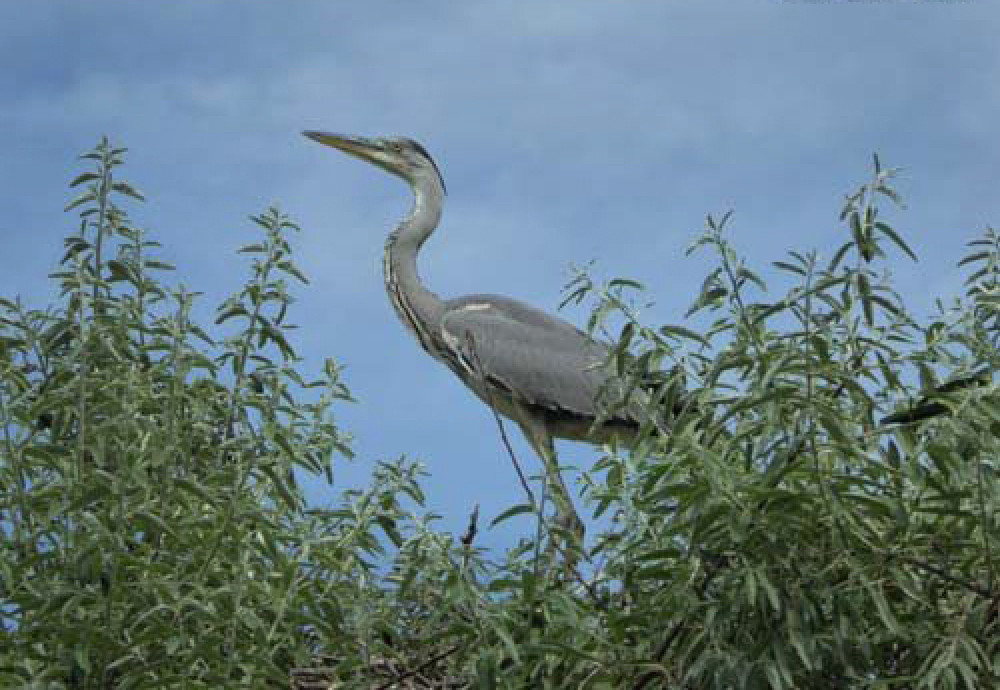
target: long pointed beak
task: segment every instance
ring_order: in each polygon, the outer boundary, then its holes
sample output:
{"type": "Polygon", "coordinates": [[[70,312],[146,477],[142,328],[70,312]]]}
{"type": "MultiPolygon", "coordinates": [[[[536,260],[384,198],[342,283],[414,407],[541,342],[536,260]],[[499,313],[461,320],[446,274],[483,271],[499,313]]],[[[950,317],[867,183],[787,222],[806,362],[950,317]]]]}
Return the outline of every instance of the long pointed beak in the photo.
{"type": "Polygon", "coordinates": [[[350,155],[381,165],[383,161],[376,155],[381,150],[372,141],[364,137],[350,136],[318,131],[304,131],[303,135],[317,142],[340,150],[350,155]]]}

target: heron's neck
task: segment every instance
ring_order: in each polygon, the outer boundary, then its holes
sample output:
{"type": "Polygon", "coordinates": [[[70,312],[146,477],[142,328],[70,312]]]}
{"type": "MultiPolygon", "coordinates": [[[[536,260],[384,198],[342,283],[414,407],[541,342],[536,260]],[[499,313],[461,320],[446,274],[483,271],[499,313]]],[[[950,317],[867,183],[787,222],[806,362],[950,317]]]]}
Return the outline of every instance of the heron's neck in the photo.
{"type": "Polygon", "coordinates": [[[414,203],[411,211],[387,240],[384,258],[385,285],[391,302],[397,314],[406,327],[412,331],[426,351],[435,356],[439,348],[434,347],[433,342],[438,336],[438,324],[443,314],[444,308],[442,301],[421,283],[416,264],[416,257],[422,245],[435,229],[440,219],[444,193],[440,181],[428,178],[413,182],[414,203]]]}
{"type": "Polygon", "coordinates": [[[444,194],[440,182],[429,178],[422,178],[413,183],[412,187],[414,198],[413,205],[409,213],[390,237],[389,244],[397,247],[400,254],[406,253],[414,258],[423,243],[435,230],[440,220],[444,194]]]}

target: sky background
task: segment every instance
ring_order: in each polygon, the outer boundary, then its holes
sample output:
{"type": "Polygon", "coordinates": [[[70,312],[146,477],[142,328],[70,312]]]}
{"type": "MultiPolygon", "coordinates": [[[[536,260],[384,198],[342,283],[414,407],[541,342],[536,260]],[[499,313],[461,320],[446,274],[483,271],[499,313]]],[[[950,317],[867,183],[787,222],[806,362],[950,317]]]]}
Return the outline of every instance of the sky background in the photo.
{"type": "MultiPolygon", "coordinates": [[[[441,230],[425,246],[420,264],[424,280],[442,297],[494,291],[555,311],[572,265],[594,264],[597,278],[625,276],[644,282],[656,304],[643,315],[650,323],[681,323],[708,265],[707,257],[683,255],[708,214],[734,210],[731,240],[768,279],[768,263],[793,248],[829,254],[846,237],[836,218],[846,193],[868,178],[872,153],[905,170],[899,184],[909,209],[889,216],[920,257],[920,263],[893,260],[899,288],[917,313],[927,313],[935,296],[958,292],[963,245],[1000,219],[998,184],[1000,101],[1000,10],[995,2],[704,0],[605,2],[327,2],[54,2],[0,2],[0,119],[3,135],[0,294],[43,306],[55,295],[48,279],[77,220],[64,212],[68,181],[84,168],[74,159],[105,134],[130,149],[124,175],[147,195],[148,203],[127,207],[133,220],[165,245],[161,256],[179,266],[174,278],[203,293],[198,314],[209,323],[215,306],[247,277],[247,262],[233,251],[255,237],[246,217],[276,202],[303,226],[293,245],[311,284],[297,288],[295,342],[309,372],[330,355],[346,367],[344,377],[359,403],[336,408],[336,422],[354,435],[355,462],[333,458],[337,489],[309,482],[309,497],[317,506],[332,502],[340,488],[365,484],[375,461],[406,455],[426,463],[428,504],[454,533],[463,530],[474,503],[490,518],[523,497],[490,413],[442,366],[427,357],[397,321],[383,292],[380,261],[385,235],[410,206],[409,192],[395,177],[301,138],[301,129],[412,137],[424,143],[438,162],[450,190],[441,230]]],[[[504,546],[534,529],[524,516],[480,537],[485,545],[504,546]]],[[[589,468],[600,452],[586,445],[562,443],[562,461],[589,468]]],[[[516,430],[508,426],[521,462],[538,467],[516,430]]],[[[583,325],[587,310],[563,309],[563,317],[583,325]]]]}

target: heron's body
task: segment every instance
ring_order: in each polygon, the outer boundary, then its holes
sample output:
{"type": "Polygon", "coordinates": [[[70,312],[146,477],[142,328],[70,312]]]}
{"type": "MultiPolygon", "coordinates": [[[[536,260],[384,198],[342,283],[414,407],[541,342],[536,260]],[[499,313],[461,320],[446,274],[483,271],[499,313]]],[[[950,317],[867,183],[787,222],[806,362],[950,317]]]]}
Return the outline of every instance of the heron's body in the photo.
{"type": "Polygon", "coordinates": [[[384,259],[385,284],[391,302],[398,315],[426,352],[449,367],[477,396],[496,411],[517,422],[545,464],[552,486],[563,495],[557,503],[569,528],[583,531],[556,463],[552,438],[603,442],[615,435],[628,438],[639,425],[631,417],[612,417],[599,424],[598,400],[610,380],[606,367],[608,348],[567,322],[509,297],[483,294],[443,300],[424,286],[417,271],[416,257],[421,246],[439,224],[444,195],[444,183],[433,161],[421,145],[406,138],[372,139],[306,131],[306,136],[372,163],[408,181],[414,193],[414,208],[387,240],[384,259]]]}
{"type": "Polygon", "coordinates": [[[613,417],[595,428],[595,420],[599,417],[598,402],[607,384],[606,364],[608,357],[608,348],[567,322],[519,301],[499,295],[470,295],[445,301],[446,309],[439,327],[448,352],[444,362],[485,402],[494,404],[501,413],[523,425],[527,419],[540,426],[552,437],[581,441],[604,442],[613,435],[624,436],[633,434],[637,426],[633,420],[613,417]],[[486,379],[486,392],[479,383],[479,368],[486,379]]]}

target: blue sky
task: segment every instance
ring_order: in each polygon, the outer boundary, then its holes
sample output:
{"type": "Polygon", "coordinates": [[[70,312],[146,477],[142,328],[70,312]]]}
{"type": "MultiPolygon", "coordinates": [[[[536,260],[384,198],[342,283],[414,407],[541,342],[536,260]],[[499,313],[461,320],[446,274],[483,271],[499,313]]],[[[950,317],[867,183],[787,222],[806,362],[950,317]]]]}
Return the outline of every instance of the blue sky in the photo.
{"type": "MultiPolygon", "coordinates": [[[[356,435],[354,464],[334,459],[338,485],[363,483],[375,460],[408,455],[427,464],[429,504],[458,532],[475,502],[489,518],[522,498],[490,413],[443,367],[426,357],[396,320],[382,289],[380,260],[384,236],[409,206],[408,191],[395,177],[302,139],[300,129],[411,136],[423,142],[439,162],[450,191],[442,226],[420,259],[424,280],[442,296],[495,291],[555,310],[571,266],[595,260],[598,277],[628,276],[646,283],[656,304],[645,313],[650,322],[679,323],[705,271],[704,259],[682,255],[708,214],[734,210],[732,240],[767,277],[767,263],[792,248],[828,251],[842,239],[836,216],[845,193],[869,174],[872,151],[905,170],[900,185],[910,209],[891,217],[921,258],[919,264],[895,263],[899,286],[918,313],[959,288],[962,245],[1000,218],[997,184],[1000,155],[1000,50],[996,38],[1000,9],[992,2],[705,0],[662,2],[317,2],[60,2],[0,3],[0,124],[3,132],[0,294],[43,304],[54,294],[46,279],[77,220],[62,211],[79,154],[105,133],[130,149],[127,175],[150,199],[130,212],[134,220],[151,231],[187,286],[205,292],[201,313],[207,322],[217,301],[240,285],[247,268],[233,250],[251,237],[246,217],[276,201],[304,227],[294,246],[312,284],[298,290],[296,343],[312,371],[329,355],[346,365],[345,378],[360,403],[338,408],[337,422],[356,435]]],[[[561,444],[562,460],[588,467],[599,451],[579,444],[561,444]]],[[[504,545],[532,528],[526,517],[483,539],[504,545]]],[[[309,495],[322,505],[333,493],[317,484],[309,495]]],[[[582,325],[585,309],[564,309],[563,316],[582,325]]],[[[521,461],[535,463],[513,428],[521,461]]]]}

